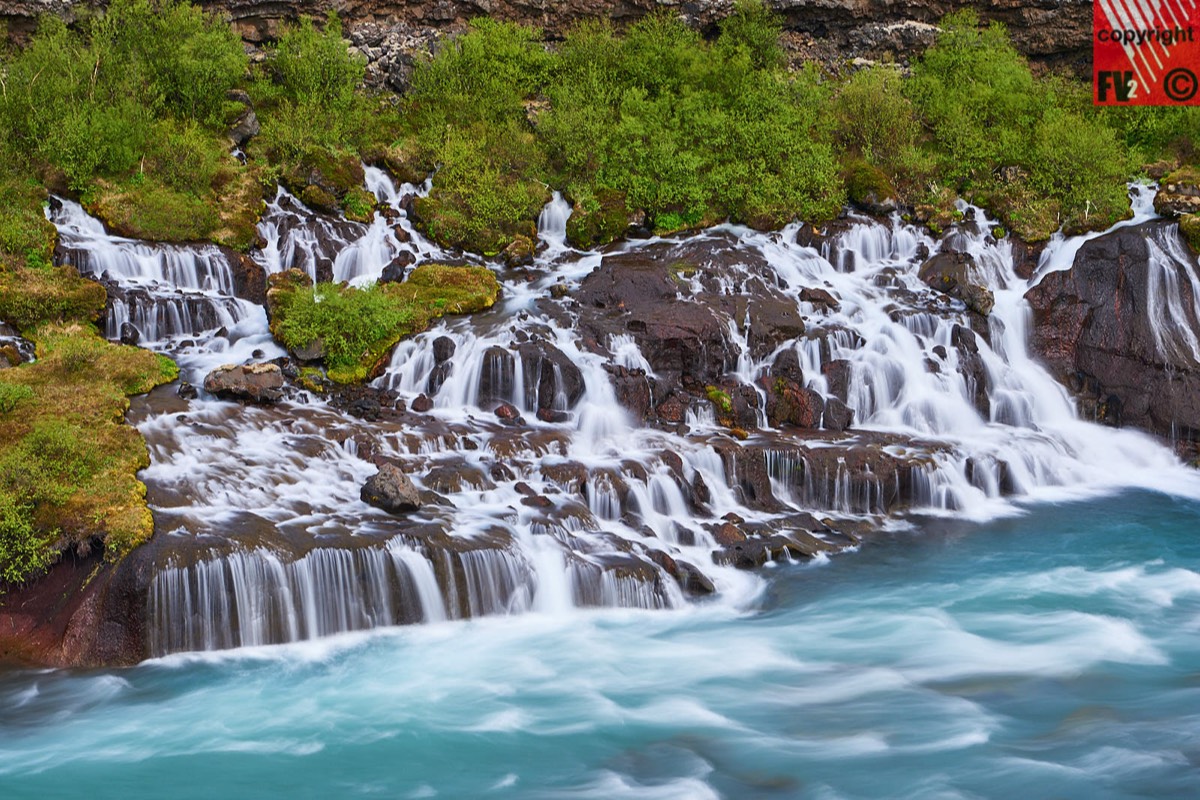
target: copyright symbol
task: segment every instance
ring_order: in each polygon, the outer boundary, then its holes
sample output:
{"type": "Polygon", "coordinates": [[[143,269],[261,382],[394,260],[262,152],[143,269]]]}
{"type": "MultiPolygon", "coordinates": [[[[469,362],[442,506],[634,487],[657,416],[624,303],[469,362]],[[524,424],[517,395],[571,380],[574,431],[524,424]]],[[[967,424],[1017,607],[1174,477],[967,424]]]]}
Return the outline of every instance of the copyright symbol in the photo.
{"type": "Polygon", "coordinates": [[[1164,91],[1171,100],[1182,103],[1190,100],[1196,95],[1198,87],[1197,76],[1191,70],[1184,68],[1176,68],[1167,73],[1163,82],[1164,91]]]}

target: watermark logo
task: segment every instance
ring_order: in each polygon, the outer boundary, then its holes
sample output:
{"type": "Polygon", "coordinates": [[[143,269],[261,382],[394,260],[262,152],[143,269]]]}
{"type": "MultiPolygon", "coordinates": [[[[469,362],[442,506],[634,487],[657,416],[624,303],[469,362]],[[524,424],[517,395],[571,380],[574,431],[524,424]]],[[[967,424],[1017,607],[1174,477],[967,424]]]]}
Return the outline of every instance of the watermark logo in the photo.
{"type": "Polygon", "coordinates": [[[1196,35],[1200,26],[1200,2],[1196,0],[1095,0],[1093,51],[1094,73],[1094,102],[1099,105],[1200,105],[1200,38],[1196,35]]]}

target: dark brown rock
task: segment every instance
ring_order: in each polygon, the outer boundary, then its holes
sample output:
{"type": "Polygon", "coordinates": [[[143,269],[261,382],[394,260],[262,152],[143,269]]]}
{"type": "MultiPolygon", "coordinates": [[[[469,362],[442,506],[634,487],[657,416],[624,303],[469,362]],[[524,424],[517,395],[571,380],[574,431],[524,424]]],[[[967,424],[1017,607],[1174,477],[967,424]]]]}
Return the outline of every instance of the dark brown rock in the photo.
{"type": "Polygon", "coordinates": [[[360,492],[360,496],[363,501],[391,513],[404,513],[418,509],[421,505],[420,496],[410,479],[396,466],[385,463],[379,467],[379,472],[367,480],[360,492]]]}
{"type": "Polygon", "coordinates": [[[968,309],[984,317],[989,315],[994,305],[994,296],[990,290],[980,285],[972,278],[971,273],[975,266],[973,257],[966,253],[958,252],[941,252],[928,260],[920,267],[919,278],[932,288],[964,302],[968,309]]]}
{"type": "Polygon", "coordinates": [[[1191,283],[1198,270],[1195,258],[1182,246],[1176,224],[1159,221],[1119,229],[1087,242],[1079,250],[1071,269],[1049,274],[1025,296],[1035,312],[1030,344],[1052,371],[1080,400],[1082,414],[1103,421],[1137,427],[1179,441],[1200,441],[1200,366],[1184,331],[1200,338],[1200,320],[1195,319],[1191,283]],[[1171,320],[1161,271],[1171,272],[1180,293],[1178,306],[1184,317],[1171,320]],[[1151,266],[1151,241],[1160,253],[1172,253],[1178,260],[1151,266]],[[1149,292],[1151,270],[1158,270],[1158,296],[1152,298],[1149,292]],[[1163,322],[1157,333],[1153,321],[1157,318],[1163,322]]]}
{"type": "Polygon", "coordinates": [[[213,370],[204,379],[204,390],[221,398],[264,403],[276,402],[281,398],[284,379],[279,366],[274,364],[251,364],[243,366],[226,365],[213,370]]]}

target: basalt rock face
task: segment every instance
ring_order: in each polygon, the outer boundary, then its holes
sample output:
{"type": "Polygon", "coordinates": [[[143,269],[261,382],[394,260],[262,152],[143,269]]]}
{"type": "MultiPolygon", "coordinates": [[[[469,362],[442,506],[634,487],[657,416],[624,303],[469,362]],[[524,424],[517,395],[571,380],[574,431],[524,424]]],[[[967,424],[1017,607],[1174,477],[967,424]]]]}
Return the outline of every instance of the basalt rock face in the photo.
{"type": "Polygon", "coordinates": [[[1183,442],[1200,440],[1200,364],[1196,359],[1196,342],[1200,342],[1200,312],[1196,289],[1200,284],[1197,262],[1180,241],[1177,224],[1158,221],[1110,232],[1081,246],[1070,270],[1049,274],[1025,296],[1035,311],[1031,344],[1058,377],[1080,398],[1082,414],[1116,426],[1133,426],[1183,442]]]}
{"type": "MultiPolygon", "coordinates": [[[[607,18],[622,26],[660,9],[676,14],[708,35],[734,9],[732,0],[490,0],[294,0],[201,0],[200,6],[228,17],[245,41],[256,44],[275,39],[284,24],[305,15],[321,18],[331,9],[339,12],[353,45],[368,58],[368,83],[400,90],[407,86],[415,64],[432,50],[441,36],[462,30],[470,19],[482,16],[540,26],[549,40],[559,39],[579,21],[607,18]]],[[[989,2],[891,0],[768,0],[768,4],[781,15],[788,33],[784,41],[793,57],[841,64],[856,58],[904,60],[925,51],[937,34],[933,25],[947,13],[963,8],[975,8],[984,20],[1004,22],[1018,49],[1036,61],[1070,65],[1082,72],[1089,66],[1092,4],[1081,0],[993,0],[989,2]]],[[[49,12],[73,21],[81,7],[104,5],[93,0],[0,0],[0,19],[7,22],[11,37],[24,38],[36,27],[37,18],[49,12]]]]}
{"type": "Polygon", "coordinates": [[[87,667],[129,665],[146,658],[144,610],[151,573],[149,553],[154,547],[144,547],[135,551],[116,564],[104,562],[102,548],[97,548],[90,557],[78,559],[69,555],[49,569],[48,574],[32,584],[0,591],[0,661],[56,667],[87,667]]]}

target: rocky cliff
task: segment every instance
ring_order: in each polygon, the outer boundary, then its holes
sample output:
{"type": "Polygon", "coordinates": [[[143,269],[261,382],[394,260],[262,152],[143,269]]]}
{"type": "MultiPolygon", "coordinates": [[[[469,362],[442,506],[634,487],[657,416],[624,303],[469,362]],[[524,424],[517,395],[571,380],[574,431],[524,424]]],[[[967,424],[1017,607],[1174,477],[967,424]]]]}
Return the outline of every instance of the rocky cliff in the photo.
{"type": "Polygon", "coordinates": [[[1200,267],[1180,238],[1177,223],[1157,221],[1119,229],[1087,242],[1079,250],[1070,269],[1048,275],[1026,295],[1033,309],[1032,349],[1042,357],[1054,373],[1080,400],[1082,414],[1112,425],[1141,428],[1177,442],[1187,454],[1200,442],[1200,365],[1197,361],[1197,344],[1200,340],[1200,304],[1196,287],[1200,286],[1200,267]]]}
{"type": "MultiPolygon", "coordinates": [[[[403,89],[415,54],[428,49],[439,36],[461,29],[471,18],[483,16],[541,26],[550,40],[559,37],[580,20],[606,18],[621,24],[662,8],[674,12],[707,33],[734,8],[731,0],[356,0],[201,0],[200,5],[229,17],[247,42],[258,43],[274,38],[281,24],[302,15],[322,16],[331,9],[339,12],[355,45],[368,56],[372,81],[403,89]]],[[[1037,63],[1065,65],[1083,72],[1089,65],[1092,4],[1084,0],[932,0],[767,0],[785,21],[787,46],[796,60],[814,59],[833,65],[859,58],[904,60],[925,50],[936,33],[932,25],[949,12],[968,7],[976,9],[982,18],[1005,23],[1016,46],[1037,63]]],[[[38,16],[53,13],[72,20],[85,8],[105,5],[91,0],[0,0],[0,20],[7,21],[10,36],[22,37],[35,27],[38,16]]]]}

